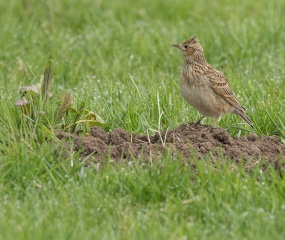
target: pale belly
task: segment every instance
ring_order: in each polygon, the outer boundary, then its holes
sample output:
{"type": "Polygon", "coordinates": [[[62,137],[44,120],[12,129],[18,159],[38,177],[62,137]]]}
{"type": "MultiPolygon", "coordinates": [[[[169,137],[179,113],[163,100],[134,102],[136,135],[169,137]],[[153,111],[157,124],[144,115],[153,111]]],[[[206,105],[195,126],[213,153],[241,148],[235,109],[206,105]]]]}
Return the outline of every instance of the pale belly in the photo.
{"type": "Polygon", "coordinates": [[[192,106],[200,112],[203,116],[210,117],[217,117],[229,111],[231,107],[229,105],[226,101],[213,92],[213,90],[205,86],[193,86],[189,87],[189,84],[186,88],[183,84],[181,84],[180,89],[182,95],[185,100],[192,106]]]}

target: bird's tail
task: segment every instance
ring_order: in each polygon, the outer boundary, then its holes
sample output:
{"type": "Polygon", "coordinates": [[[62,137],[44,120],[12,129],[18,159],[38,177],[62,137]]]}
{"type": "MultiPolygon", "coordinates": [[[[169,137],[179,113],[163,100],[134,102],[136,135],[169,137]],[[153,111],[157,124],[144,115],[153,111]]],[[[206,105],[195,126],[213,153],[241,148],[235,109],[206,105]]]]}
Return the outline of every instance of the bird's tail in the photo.
{"type": "Polygon", "coordinates": [[[240,111],[236,114],[239,115],[247,124],[248,122],[248,125],[252,127],[254,130],[255,128],[252,122],[248,116],[244,113],[240,111]]]}

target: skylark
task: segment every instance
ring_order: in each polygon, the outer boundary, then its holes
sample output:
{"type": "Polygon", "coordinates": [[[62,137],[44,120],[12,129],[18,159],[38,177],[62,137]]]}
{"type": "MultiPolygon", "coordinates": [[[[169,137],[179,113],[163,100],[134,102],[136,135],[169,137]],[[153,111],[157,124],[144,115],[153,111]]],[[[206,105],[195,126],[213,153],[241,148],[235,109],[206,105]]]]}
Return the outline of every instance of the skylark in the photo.
{"type": "Polygon", "coordinates": [[[214,118],[208,129],[209,132],[212,126],[220,116],[226,113],[233,113],[239,116],[253,128],[254,128],[253,124],[246,114],[246,109],[240,105],[225,76],[211,65],[207,63],[202,46],[198,41],[198,37],[191,37],[190,39],[180,44],[171,45],[180,49],[184,59],[184,65],[181,71],[181,77],[180,90],[183,97],[188,103],[200,112],[202,116],[194,125],[198,125],[204,117],[210,117],[214,118]]]}

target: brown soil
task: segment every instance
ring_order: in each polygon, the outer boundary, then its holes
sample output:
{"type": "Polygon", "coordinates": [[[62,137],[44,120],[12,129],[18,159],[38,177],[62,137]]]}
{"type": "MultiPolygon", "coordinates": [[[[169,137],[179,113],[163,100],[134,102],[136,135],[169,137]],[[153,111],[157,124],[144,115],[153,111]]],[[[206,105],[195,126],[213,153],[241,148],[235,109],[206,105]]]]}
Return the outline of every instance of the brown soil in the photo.
{"type": "Polygon", "coordinates": [[[281,164],[280,160],[285,158],[285,145],[279,142],[276,137],[272,136],[259,137],[255,134],[251,134],[246,137],[231,137],[224,129],[218,128],[213,128],[208,134],[204,125],[195,127],[190,124],[183,124],[172,130],[151,136],[145,135],[131,134],[120,128],[115,129],[107,134],[102,128],[96,127],[92,129],[90,135],[84,137],[64,132],[57,133],[57,137],[65,142],[73,141],[73,151],[78,152],[85,159],[88,155],[87,164],[92,162],[101,166],[104,161],[109,157],[114,161],[118,162],[123,159],[129,160],[140,159],[144,161],[160,161],[163,154],[168,151],[174,159],[181,156],[186,165],[195,155],[200,159],[207,157],[212,161],[216,161],[222,157],[234,163],[244,163],[250,168],[255,166],[261,161],[267,166],[269,162],[279,169],[281,164]]]}

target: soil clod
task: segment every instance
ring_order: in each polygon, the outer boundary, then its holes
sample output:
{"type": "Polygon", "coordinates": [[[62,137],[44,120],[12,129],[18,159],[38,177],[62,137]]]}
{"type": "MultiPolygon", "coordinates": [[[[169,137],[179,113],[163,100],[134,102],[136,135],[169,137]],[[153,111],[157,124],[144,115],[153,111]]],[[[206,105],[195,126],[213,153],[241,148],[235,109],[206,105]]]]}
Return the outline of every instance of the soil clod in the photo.
{"type": "Polygon", "coordinates": [[[281,158],[285,158],[285,145],[279,142],[276,137],[272,136],[259,137],[254,132],[246,137],[231,137],[226,130],[219,128],[213,128],[210,132],[204,131],[207,126],[201,125],[191,128],[187,124],[183,124],[178,127],[167,132],[156,133],[154,136],[131,134],[120,128],[115,129],[107,134],[102,128],[98,127],[92,128],[91,133],[88,137],[79,136],[75,134],[63,133],[64,132],[57,133],[57,137],[65,142],[73,140],[73,151],[78,152],[83,158],[89,156],[89,159],[95,163],[103,163],[109,156],[113,160],[119,162],[121,159],[132,160],[139,158],[143,161],[149,161],[155,159],[159,161],[162,157],[166,150],[171,152],[173,157],[182,157],[185,163],[190,162],[193,154],[200,158],[208,157],[213,160],[225,158],[234,162],[246,162],[253,167],[261,160],[277,165],[281,158]]]}

